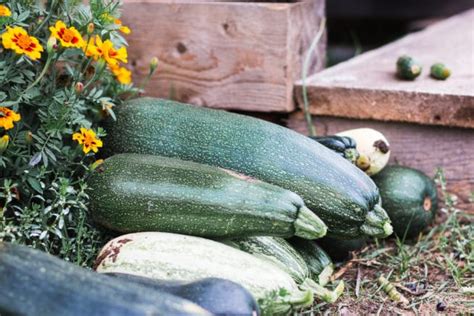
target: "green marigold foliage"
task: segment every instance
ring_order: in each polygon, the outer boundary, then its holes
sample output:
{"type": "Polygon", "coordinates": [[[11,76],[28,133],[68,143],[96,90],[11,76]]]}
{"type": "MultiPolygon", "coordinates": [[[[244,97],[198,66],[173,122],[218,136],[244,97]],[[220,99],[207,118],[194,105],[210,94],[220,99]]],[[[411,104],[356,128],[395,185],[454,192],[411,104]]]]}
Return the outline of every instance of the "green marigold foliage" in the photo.
{"type": "Polygon", "coordinates": [[[0,240],[25,244],[41,249],[83,266],[90,265],[102,243],[102,233],[91,224],[87,216],[88,190],[85,179],[96,165],[96,154],[92,149],[85,154],[84,136],[73,139],[73,135],[83,128],[100,139],[106,132],[98,127],[100,120],[106,116],[113,116],[113,106],[119,105],[124,96],[135,95],[139,91],[130,84],[121,84],[111,65],[98,56],[85,55],[86,48],[67,47],[59,40],[49,40],[57,20],[62,21],[68,27],[74,27],[81,35],[85,43],[98,35],[103,41],[110,40],[116,49],[126,45],[117,20],[119,14],[117,1],[90,1],[90,7],[81,4],[77,1],[57,0],[44,1],[12,0],[0,0],[0,5],[7,7],[12,13],[8,16],[0,16],[0,35],[3,41],[0,47],[0,240]],[[22,43],[8,41],[19,35],[11,30],[17,27],[24,29],[28,35],[37,39],[42,47],[41,58],[35,59],[18,52],[32,43],[25,36],[22,43]],[[16,50],[11,48],[15,43],[22,46],[16,50]],[[15,126],[10,128],[7,122],[15,126]]]}

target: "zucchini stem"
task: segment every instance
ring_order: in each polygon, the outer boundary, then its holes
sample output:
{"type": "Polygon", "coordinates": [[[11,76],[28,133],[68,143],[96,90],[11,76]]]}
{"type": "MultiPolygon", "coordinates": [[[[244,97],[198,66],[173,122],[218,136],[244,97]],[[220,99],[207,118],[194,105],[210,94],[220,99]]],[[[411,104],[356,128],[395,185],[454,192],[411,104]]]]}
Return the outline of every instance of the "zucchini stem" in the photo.
{"type": "Polygon", "coordinates": [[[324,286],[328,283],[334,271],[333,265],[331,264],[324,267],[324,268],[318,276],[317,275],[319,285],[324,286]]]}
{"type": "Polygon", "coordinates": [[[345,158],[351,162],[351,163],[355,164],[360,155],[356,148],[349,148],[344,151],[344,158],[345,158]]]}
{"type": "Polygon", "coordinates": [[[289,295],[278,296],[272,299],[268,298],[259,300],[259,304],[262,309],[262,316],[284,315],[288,315],[292,310],[307,307],[312,305],[314,301],[314,294],[312,290],[308,288],[301,291],[294,292],[289,295]]]}
{"type": "Polygon", "coordinates": [[[335,303],[339,297],[343,294],[345,286],[343,281],[340,281],[336,287],[333,291],[329,290],[318,284],[311,279],[306,279],[301,286],[304,289],[308,289],[312,290],[316,298],[320,299],[325,302],[330,303],[335,303]]]}
{"type": "Polygon", "coordinates": [[[292,295],[290,299],[286,301],[292,305],[292,308],[299,308],[311,306],[313,304],[314,298],[313,292],[309,289],[298,293],[297,295],[292,295]]]}
{"type": "Polygon", "coordinates": [[[373,207],[373,209],[367,213],[366,219],[364,223],[360,228],[363,233],[367,235],[380,238],[384,238],[392,234],[393,230],[390,219],[384,209],[378,204],[373,207]]]}
{"type": "Polygon", "coordinates": [[[306,239],[315,239],[320,238],[326,235],[327,231],[327,227],[325,223],[316,215],[309,209],[305,206],[302,206],[299,211],[296,219],[294,223],[295,232],[295,236],[297,236],[306,239]]]}

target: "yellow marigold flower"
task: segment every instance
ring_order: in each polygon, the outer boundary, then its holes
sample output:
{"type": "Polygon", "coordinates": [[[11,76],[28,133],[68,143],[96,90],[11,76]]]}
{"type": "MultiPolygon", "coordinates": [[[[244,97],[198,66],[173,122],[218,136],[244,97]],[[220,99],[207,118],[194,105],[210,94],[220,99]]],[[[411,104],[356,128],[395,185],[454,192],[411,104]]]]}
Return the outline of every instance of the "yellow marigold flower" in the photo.
{"type": "Polygon", "coordinates": [[[130,71],[124,67],[121,67],[117,65],[112,65],[114,66],[110,66],[110,68],[112,72],[120,83],[123,84],[130,84],[132,80],[131,77],[131,71],[130,71]]]}
{"type": "Polygon", "coordinates": [[[122,25],[122,21],[119,19],[115,19],[114,22],[116,25],[120,26],[119,30],[123,33],[128,35],[129,33],[130,35],[131,31],[129,27],[125,26],[122,25]]]}
{"type": "Polygon", "coordinates": [[[102,147],[103,145],[102,141],[98,138],[93,130],[84,128],[80,128],[80,132],[74,133],[72,138],[80,144],[81,144],[83,148],[83,152],[87,154],[89,152],[92,150],[94,153],[98,153],[98,148],[102,147]]]}
{"type": "Polygon", "coordinates": [[[18,54],[23,54],[27,55],[30,59],[35,60],[40,59],[43,48],[40,44],[37,38],[28,35],[27,31],[21,27],[7,27],[7,31],[2,34],[2,44],[6,49],[10,49],[14,51],[18,54]]]}
{"type": "Polygon", "coordinates": [[[58,20],[55,25],[49,28],[51,32],[52,36],[53,36],[60,41],[63,47],[69,47],[82,48],[85,43],[81,35],[75,27],[67,27],[64,22],[58,20]]]}
{"type": "Polygon", "coordinates": [[[4,5],[0,5],[0,17],[7,17],[11,16],[11,12],[9,8],[4,5]]]}
{"type": "Polygon", "coordinates": [[[0,127],[2,127],[6,130],[13,128],[14,126],[13,122],[17,122],[21,119],[21,115],[10,109],[5,107],[0,107],[0,127]]]}
{"type": "Polygon", "coordinates": [[[96,36],[94,41],[92,38],[86,46],[87,47],[86,56],[92,57],[96,60],[100,58],[104,58],[109,65],[112,66],[118,65],[119,61],[124,63],[128,63],[127,57],[128,57],[126,48],[122,47],[117,50],[114,47],[113,43],[109,40],[102,41],[102,40],[99,36],[96,36]]]}

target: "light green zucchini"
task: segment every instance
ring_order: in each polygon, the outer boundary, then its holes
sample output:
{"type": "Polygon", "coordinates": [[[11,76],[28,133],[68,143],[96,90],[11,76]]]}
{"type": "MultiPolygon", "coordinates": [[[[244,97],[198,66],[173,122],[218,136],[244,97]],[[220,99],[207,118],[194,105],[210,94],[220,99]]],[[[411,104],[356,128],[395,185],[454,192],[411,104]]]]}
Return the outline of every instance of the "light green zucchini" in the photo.
{"type": "Polygon", "coordinates": [[[198,237],[166,233],[150,232],[143,232],[121,236],[109,242],[101,251],[97,259],[96,271],[107,273],[126,273],[164,280],[191,281],[209,277],[216,277],[230,280],[240,284],[250,291],[259,302],[261,306],[271,305],[274,313],[287,313],[293,309],[312,305],[313,295],[312,290],[301,290],[290,275],[273,264],[227,245],[214,241],[198,237]],[[287,295],[276,297],[275,301],[269,302],[265,301],[275,293],[287,293],[287,295]]]}
{"type": "MultiPolygon", "coordinates": [[[[302,287],[311,289],[314,293],[316,298],[321,299],[326,302],[334,303],[342,293],[326,289],[322,286],[326,285],[332,273],[332,263],[319,270],[317,274],[312,274],[306,263],[304,258],[283,238],[263,236],[258,236],[254,237],[249,237],[224,241],[224,243],[270,262],[278,267],[292,276],[296,283],[302,287]],[[321,281],[324,277],[325,282],[321,281]]],[[[338,288],[342,287],[342,291],[344,285],[341,280],[341,284],[338,288]]],[[[312,263],[319,258],[311,258],[312,263]]]]}

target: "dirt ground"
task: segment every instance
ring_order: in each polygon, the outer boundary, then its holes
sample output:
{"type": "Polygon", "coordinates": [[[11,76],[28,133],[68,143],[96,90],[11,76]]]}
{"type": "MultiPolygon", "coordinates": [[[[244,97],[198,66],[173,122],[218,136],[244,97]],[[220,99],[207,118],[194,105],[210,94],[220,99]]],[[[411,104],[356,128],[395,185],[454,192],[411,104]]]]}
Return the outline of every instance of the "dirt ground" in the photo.
{"type": "Polygon", "coordinates": [[[440,210],[433,227],[426,233],[413,240],[403,242],[394,238],[383,240],[375,240],[359,251],[352,253],[352,259],[339,264],[332,279],[345,281],[345,292],[335,304],[316,303],[311,310],[300,311],[299,315],[433,315],[474,315],[474,206],[467,210],[457,210],[454,196],[443,192],[444,205],[440,210]],[[377,280],[381,275],[390,281],[390,286],[382,286],[377,280]],[[392,286],[398,294],[388,291],[392,286]],[[398,297],[399,301],[393,301],[398,297]]]}

